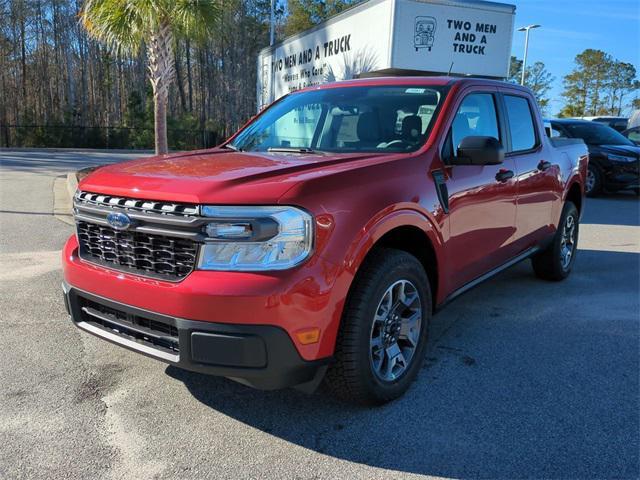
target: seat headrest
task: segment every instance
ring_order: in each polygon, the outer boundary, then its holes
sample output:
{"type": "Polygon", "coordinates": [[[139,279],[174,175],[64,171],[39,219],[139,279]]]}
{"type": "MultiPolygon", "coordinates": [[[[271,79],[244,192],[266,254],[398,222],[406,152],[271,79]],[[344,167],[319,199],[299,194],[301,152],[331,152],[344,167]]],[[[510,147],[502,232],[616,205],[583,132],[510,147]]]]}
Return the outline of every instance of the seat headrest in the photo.
{"type": "Polygon", "coordinates": [[[457,150],[459,142],[466,137],[472,135],[473,131],[470,125],[470,115],[466,112],[457,112],[457,114],[455,115],[452,127],[453,133],[454,138],[452,139],[454,143],[453,148],[457,150]]]}
{"type": "Polygon", "coordinates": [[[372,142],[380,140],[380,129],[377,115],[373,112],[365,112],[360,114],[357,125],[357,134],[360,141],[368,141],[372,142]]]}
{"type": "Polygon", "coordinates": [[[422,120],[420,116],[414,115],[408,115],[403,118],[402,123],[402,137],[404,140],[416,142],[421,137],[422,131],[422,120]]]}

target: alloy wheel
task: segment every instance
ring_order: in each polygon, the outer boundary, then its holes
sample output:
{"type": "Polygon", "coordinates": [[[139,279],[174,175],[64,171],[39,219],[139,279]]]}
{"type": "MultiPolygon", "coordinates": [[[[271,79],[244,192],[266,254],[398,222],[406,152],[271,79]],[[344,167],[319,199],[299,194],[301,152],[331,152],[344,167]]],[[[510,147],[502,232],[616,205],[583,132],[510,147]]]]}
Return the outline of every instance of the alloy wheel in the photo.
{"type": "Polygon", "coordinates": [[[403,375],[411,364],[419,342],[422,319],[422,307],[420,297],[417,289],[413,283],[407,280],[398,280],[387,289],[378,304],[371,329],[370,344],[370,360],[373,371],[378,378],[384,382],[393,382],[403,375]]]}
{"type": "Polygon", "coordinates": [[[563,270],[567,270],[570,264],[575,251],[577,231],[575,217],[572,215],[568,215],[566,219],[563,227],[560,245],[561,263],[563,270]]]}
{"type": "Polygon", "coordinates": [[[585,191],[586,193],[590,193],[593,189],[595,185],[596,181],[596,177],[594,172],[590,167],[587,172],[587,175],[585,185],[585,191]]]}

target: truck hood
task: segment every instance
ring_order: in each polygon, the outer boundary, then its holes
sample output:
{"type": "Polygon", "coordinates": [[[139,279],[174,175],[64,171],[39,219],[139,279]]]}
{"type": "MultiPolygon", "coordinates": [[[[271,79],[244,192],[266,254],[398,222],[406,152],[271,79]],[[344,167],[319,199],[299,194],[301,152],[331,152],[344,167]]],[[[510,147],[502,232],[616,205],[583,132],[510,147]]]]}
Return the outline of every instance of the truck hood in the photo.
{"type": "Polygon", "coordinates": [[[109,165],[98,169],[80,182],[79,189],[86,191],[135,198],[186,203],[245,204],[263,204],[276,201],[289,189],[309,173],[322,174],[352,167],[356,163],[387,155],[374,153],[358,154],[316,154],[248,153],[216,149],[157,156],[109,165]]]}

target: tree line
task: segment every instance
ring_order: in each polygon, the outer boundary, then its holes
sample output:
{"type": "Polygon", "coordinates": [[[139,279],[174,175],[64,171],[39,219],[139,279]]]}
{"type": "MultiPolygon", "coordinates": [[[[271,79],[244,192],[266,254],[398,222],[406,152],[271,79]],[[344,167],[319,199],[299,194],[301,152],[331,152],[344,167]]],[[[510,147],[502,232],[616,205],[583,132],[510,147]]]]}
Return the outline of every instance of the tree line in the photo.
{"type": "MultiPolygon", "coordinates": [[[[640,85],[635,68],[632,64],[617,60],[602,50],[586,49],[575,57],[575,64],[573,70],[562,78],[564,89],[561,95],[564,101],[564,106],[558,113],[558,117],[607,116],[621,116],[633,109],[640,109],[640,101],[638,97],[640,85]]],[[[527,66],[525,74],[525,85],[532,90],[544,114],[548,114],[549,94],[556,79],[547,69],[543,62],[537,60],[533,65],[527,66]]],[[[523,61],[512,55],[510,63],[510,73],[507,81],[520,84],[523,61]]]]}
{"type": "MultiPolygon", "coordinates": [[[[133,54],[117,55],[110,46],[89,36],[78,18],[84,3],[80,0],[1,0],[0,8],[0,125],[78,127],[74,129],[30,128],[14,129],[8,133],[25,137],[11,142],[17,144],[74,143],[74,132],[81,132],[80,127],[102,127],[92,132],[87,146],[103,146],[106,127],[113,127],[111,135],[127,135],[126,144],[133,147],[153,147],[153,92],[149,80],[147,50],[142,48],[133,54]]],[[[197,42],[188,38],[176,38],[173,50],[175,65],[175,80],[169,89],[167,106],[169,137],[172,148],[194,148],[202,142],[181,139],[177,132],[208,131],[219,139],[231,134],[256,112],[256,59],[258,51],[269,43],[269,0],[217,0],[220,10],[207,38],[197,42]]],[[[278,21],[282,28],[283,11],[279,9],[278,21]]],[[[117,139],[111,138],[113,146],[117,139]]]]}
{"type": "MultiPolygon", "coordinates": [[[[154,91],[149,79],[147,48],[132,49],[128,54],[118,55],[111,46],[90,36],[80,20],[83,0],[0,0],[0,142],[11,134],[11,143],[17,145],[153,147],[154,141],[154,91]]],[[[211,145],[232,133],[256,112],[256,60],[259,50],[268,45],[270,0],[215,0],[217,11],[204,37],[198,40],[187,35],[177,36],[172,42],[173,80],[167,92],[167,125],[170,148],[192,148],[211,145]]],[[[588,49],[576,56],[574,70],[563,78],[565,105],[560,116],[619,115],[628,111],[629,107],[640,108],[637,97],[639,84],[634,66],[599,50],[588,49]]],[[[350,0],[288,0],[286,10],[280,1],[276,13],[278,39],[296,33],[317,24],[354,3],[350,0]]],[[[556,80],[541,62],[534,62],[526,71],[525,82],[534,92],[543,109],[548,109],[550,89],[556,80]]],[[[519,83],[523,62],[512,56],[509,80],[519,83]]]]}
{"type": "Polygon", "coordinates": [[[609,54],[603,51],[594,49],[586,49],[575,57],[575,66],[572,72],[564,77],[564,90],[562,95],[565,100],[565,107],[560,111],[560,116],[591,116],[608,115],[619,116],[623,114],[626,107],[640,108],[638,93],[640,86],[636,70],[633,64],[615,59],[609,54]]]}

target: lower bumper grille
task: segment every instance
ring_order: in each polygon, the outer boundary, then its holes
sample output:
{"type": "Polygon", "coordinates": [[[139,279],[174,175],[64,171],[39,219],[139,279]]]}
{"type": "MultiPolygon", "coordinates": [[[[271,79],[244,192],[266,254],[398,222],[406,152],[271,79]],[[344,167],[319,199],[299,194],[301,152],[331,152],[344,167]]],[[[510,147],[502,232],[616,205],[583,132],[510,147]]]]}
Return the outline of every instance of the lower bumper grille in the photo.
{"type": "Polygon", "coordinates": [[[178,330],[176,326],[140,316],[127,313],[90,300],[79,296],[81,316],[82,321],[95,326],[124,338],[149,346],[156,350],[172,354],[179,354],[179,339],[178,330]]]}
{"type": "Polygon", "coordinates": [[[134,231],[119,231],[109,227],[82,221],[77,221],[78,238],[80,247],[80,257],[88,261],[123,270],[128,270],[143,275],[174,281],[182,279],[194,269],[197,255],[197,243],[191,240],[150,234],[134,231]]]}

